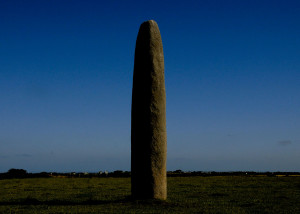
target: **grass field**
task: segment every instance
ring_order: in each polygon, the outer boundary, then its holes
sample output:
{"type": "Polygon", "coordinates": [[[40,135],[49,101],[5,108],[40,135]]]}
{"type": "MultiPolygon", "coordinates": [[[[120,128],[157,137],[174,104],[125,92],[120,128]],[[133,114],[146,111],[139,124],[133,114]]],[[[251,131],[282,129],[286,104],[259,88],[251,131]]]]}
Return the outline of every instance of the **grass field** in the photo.
{"type": "Polygon", "coordinates": [[[194,177],[172,177],[168,178],[168,197],[167,201],[130,201],[130,178],[44,178],[14,179],[0,180],[0,213],[300,213],[300,177],[263,177],[229,176],[201,177],[196,176],[194,177]]]}

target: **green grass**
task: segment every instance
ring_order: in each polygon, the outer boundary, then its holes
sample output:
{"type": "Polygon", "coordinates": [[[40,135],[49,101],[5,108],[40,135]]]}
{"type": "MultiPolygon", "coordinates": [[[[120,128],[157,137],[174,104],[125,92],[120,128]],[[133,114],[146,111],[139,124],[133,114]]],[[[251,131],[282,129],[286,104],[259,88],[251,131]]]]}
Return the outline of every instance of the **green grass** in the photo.
{"type": "Polygon", "coordinates": [[[130,201],[130,178],[46,178],[16,179],[0,180],[0,213],[115,213],[300,213],[300,177],[254,177],[232,176],[221,176],[217,177],[174,177],[168,178],[168,199],[165,201],[130,201]]]}

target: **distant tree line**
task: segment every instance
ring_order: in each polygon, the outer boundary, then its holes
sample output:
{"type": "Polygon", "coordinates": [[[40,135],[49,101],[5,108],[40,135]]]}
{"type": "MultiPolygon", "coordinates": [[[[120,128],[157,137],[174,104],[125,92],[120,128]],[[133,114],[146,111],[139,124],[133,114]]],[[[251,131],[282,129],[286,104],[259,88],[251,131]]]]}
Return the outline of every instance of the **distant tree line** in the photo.
{"type": "Polygon", "coordinates": [[[21,178],[40,178],[49,177],[49,173],[45,172],[35,173],[28,173],[26,170],[22,169],[17,169],[11,168],[13,169],[8,170],[8,172],[4,173],[0,173],[0,179],[4,179],[21,178]]]}
{"type": "Polygon", "coordinates": [[[12,168],[5,173],[0,173],[0,179],[4,179],[23,178],[49,178],[53,177],[72,178],[81,178],[102,177],[130,177],[131,175],[129,171],[115,170],[117,171],[109,172],[105,171],[103,172],[101,171],[97,173],[79,172],[70,172],[66,173],[52,172],[29,173],[26,170],[22,169],[16,169],[12,168]]]}
{"type": "Polygon", "coordinates": [[[245,171],[238,171],[226,172],[206,171],[191,171],[185,172],[181,170],[177,170],[173,171],[168,171],[167,174],[168,177],[179,177],[198,176],[270,176],[268,177],[276,176],[280,176],[299,175],[300,177],[300,172],[279,172],[281,171],[275,172],[265,172],[245,171]]]}
{"type": "MultiPolygon", "coordinates": [[[[61,173],[55,172],[51,172],[29,173],[23,169],[16,169],[12,168],[5,173],[0,173],[0,179],[26,178],[49,178],[53,177],[72,178],[81,178],[104,177],[131,177],[131,171],[126,171],[118,170],[111,172],[104,171],[104,172],[101,171],[97,173],[77,172],[61,173]]],[[[265,172],[243,171],[223,172],[207,171],[190,171],[186,172],[178,169],[174,171],[168,171],[167,174],[168,177],[177,177],[200,176],[267,176],[271,177],[274,176],[290,176],[295,175],[300,176],[300,172],[265,172]]]]}

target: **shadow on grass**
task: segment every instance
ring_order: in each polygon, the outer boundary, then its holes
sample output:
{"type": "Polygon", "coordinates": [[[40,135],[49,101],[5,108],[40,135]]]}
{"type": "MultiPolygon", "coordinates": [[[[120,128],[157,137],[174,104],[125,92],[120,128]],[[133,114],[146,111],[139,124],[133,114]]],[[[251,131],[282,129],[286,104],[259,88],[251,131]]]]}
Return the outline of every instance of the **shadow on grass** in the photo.
{"type": "Polygon", "coordinates": [[[78,201],[58,200],[56,199],[52,200],[42,201],[37,199],[28,197],[17,201],[14,201],[0,202],[0,206],[3,205],[41,205],[56,206],[63,205],[61,206],[68,205],[97,205],[106,204],[123,203],[127,203],[131,202],[130,198],[126,198],[114,200],[94,200],[90,199],[82,201],[78,201]]]}
{"type": "Polygon", "coordinates": [[[214,194],[210,194],[210,196],[215,197],[225,197],[230,196],[228,194],[220,193],[212,193],[214,194]]]}
{"type": "Polygon", "coordinates": [[[57,199],[45,201],[41,201],[37,199],[29,197],[16,201],[14,201],[0,202],[0,206],[21,205],[42,205],[53,206],[57,206],[62,205],[60,206],[77,205],[94,205],[109,204],[113,204],[128,203],[138,205],[136,204],[145,205],[166,205],[167,203],[166,201],[156,200],[133,200],[131,196],[128,196],[121,199],[111,200],[94,200],[90,199],[83,201],[78,202],[74,201],[62,200],[57,200],[57,199]]]}

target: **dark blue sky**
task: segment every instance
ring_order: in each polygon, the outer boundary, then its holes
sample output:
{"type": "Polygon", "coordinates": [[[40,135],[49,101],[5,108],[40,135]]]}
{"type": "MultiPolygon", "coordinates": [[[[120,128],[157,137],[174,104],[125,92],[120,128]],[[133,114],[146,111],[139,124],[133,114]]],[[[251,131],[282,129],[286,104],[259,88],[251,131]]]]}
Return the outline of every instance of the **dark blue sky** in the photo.
{"type": "Polygon", "coordinates": [[[300,1],[212,1],[77,1],[73,0],[29,1],[0,1],[0,173],[12,168],[22,168],[31,172],[46,171],[69,171],[130,170],[130,125],[131,97],[135,43],[140,23],[153,18],[160,27],[164,49],[167,102],[168,169],[218,171],[241,170],[268,171],[300,171],[300,1]]]}

